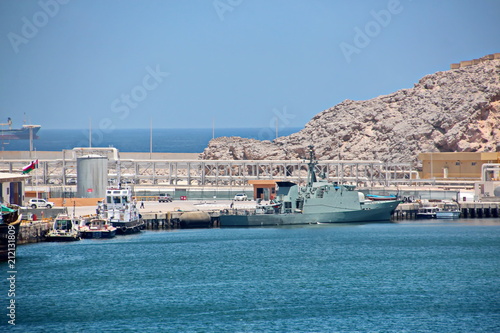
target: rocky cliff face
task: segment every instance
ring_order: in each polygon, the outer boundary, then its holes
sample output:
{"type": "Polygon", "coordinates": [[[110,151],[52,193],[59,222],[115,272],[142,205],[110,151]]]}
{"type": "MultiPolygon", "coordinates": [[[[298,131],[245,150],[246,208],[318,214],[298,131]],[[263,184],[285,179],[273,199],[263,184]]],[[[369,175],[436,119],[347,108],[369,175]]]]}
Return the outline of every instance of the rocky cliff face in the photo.
{"type": "Polygon", "coordinates": [[[311,144],[315,145],[316,155],[319,159],[371,159],[394,162],[415,162],[419,152],[477,152],[500,151],[500,59],[484,61],[474,65],[428,75],[422,78],[413,88],[400,90],[391,94],[364,101],[347,100],[318,114],[299,132],[272,141],[261,141],[236,137],[221,137],[210,141],[208,146],[199,157],[203,159],[299,159],[306,156],[307,146],[311,144]]]}

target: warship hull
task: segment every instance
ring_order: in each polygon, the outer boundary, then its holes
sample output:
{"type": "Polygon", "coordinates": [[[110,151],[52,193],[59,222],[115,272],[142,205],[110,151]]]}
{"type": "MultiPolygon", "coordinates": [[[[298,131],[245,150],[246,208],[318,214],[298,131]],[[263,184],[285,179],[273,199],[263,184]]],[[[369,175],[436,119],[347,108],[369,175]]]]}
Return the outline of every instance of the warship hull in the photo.
{"type": "Polygon", "coordinates": [[[334,211],[318,213],[292,213],[284,214],[280,213],[276,214],[245,214],[243,215],[235,214],[220,215],[220,227],[246,227],[269,226],[294,225],[329,223],[360,223],[383,222],[390,221],[392,214],[400,201],[386,201],[366,204],[365,209],[355,210],[334,211]]]}

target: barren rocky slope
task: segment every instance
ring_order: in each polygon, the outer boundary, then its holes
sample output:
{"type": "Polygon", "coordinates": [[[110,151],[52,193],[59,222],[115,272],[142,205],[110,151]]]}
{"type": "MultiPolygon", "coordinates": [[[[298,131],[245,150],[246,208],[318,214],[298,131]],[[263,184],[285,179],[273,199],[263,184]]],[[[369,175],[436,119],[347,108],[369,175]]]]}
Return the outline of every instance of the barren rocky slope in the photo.
{"type": "Polygon", "coordinates": [[[211,140],[208,146],[199,157],[203,159],[293,159],[305,157],[306,146],[314,143],[317,157],[323,159],[370,159],[395,162],[416,162],[418,153],[431,151],[450,152],[467,152],[500,151],[500,59],[484,61],[471,66],[440,72],[423,77],[413,88],[400,90],[391,94],[364,101],[346,100],[339,104],[316,115],[300,132],[271,141],[261,141],[236,137],[224,137],[211,140]]]}

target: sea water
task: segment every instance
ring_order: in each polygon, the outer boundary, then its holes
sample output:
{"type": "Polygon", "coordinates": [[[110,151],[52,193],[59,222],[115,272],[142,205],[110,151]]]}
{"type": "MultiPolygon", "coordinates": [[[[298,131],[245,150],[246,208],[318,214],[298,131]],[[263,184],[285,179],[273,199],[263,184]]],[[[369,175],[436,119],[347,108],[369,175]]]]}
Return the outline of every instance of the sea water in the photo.
{"type": "MultiPolygon", "coordinates": [[[[243,128],[207,129],[153,129],[151,133],[150,129],[117,129],[105,131],[92,130],[92,140],[89,140],[89,131],[72,129],[41,129],[38,133],[39,138],[33,141],[34,149],[38,151],[59,151],[76,147],[114,147],[123,152],[150,152],[150,147],[153,152],[162,153],[166,152],[175,153],[201,153],[213,137],[232,136],[262,140],[273,140],[276,136],[275,129],[265,128],[243,128]]],[[[26,151],[30,149],[29,140],[4,140],[0,142],[4,151],[26,151]]],[[[279,129],[278,135],[283,136],[297,132],[302,128],[290,127],[279,129]]]]}
{"type": "Polygon", "coordinates": [[[42,243],[20,246],[17,253],[15,291],[15,326],[8,325],[7,264],[1,263],[3,304],[0,330],[19,332],[450,332],[500,332],[500,221],[495,219],[445,221],[435,221],[376,224],[316,225],[296,227],[178,230],[172,231],[149,231],[107,240],[85,240],[69,243],[42,243]]]}

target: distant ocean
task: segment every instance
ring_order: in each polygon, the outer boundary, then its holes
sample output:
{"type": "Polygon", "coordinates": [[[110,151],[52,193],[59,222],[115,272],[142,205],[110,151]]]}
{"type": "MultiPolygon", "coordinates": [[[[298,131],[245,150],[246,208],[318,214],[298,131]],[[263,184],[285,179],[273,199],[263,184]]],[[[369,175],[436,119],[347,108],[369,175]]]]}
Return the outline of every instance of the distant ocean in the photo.
{"type": "MultiPolygon", "coordinates": [[[[159,153],[201,153],[212,138],[212,129],[152,129],[152,151],[159,153]]],[[[106,134],[98,130],[92,132],[92,147],[114,147],[123,152],[150,152],[150,129],[115,129],[106,134]]],[[[42,129],[38,133],[39,139],[34,140],[34,149],[41,151],[59,151],[76,147],[89,147],[89,131],[73,129],[42,129]]],[[[264,140],[271,140],[275,138],[275,129],[265,128],[233,128],[215,129],[215,137],[234,136],[264,140]]],[[[24,151],[29,150],[29,140],[5,140],[1,142],[4,151],[24,151]]],[[[285,128],[279,130],[279,136],[285,136],[299,131],[302,128],[285,128]]]]}

